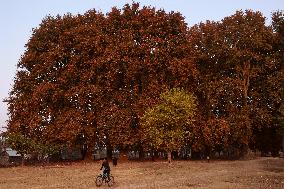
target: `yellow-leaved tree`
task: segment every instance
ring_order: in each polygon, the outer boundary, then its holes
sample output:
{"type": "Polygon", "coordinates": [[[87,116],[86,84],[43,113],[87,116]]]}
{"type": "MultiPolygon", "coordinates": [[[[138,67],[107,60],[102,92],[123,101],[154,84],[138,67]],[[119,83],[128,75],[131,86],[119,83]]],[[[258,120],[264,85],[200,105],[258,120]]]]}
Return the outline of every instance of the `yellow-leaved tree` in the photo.
{"type": "Polygon", "coordinates": [[[169,164],[171,161],[171,152],[180,149],[185,142],[186,139],[190,138],[192,128],[193,128],[194,119],[196,112],[196,98],[190,93],[188,93],[182,89],[174,88],[161,94],[161,103],[155,106],[148,109],[145,113],[141,120],[141,130],[142,140],[144,141],[144,145],[153,149],[165,150],[168,154],[168,158],[169,164]]]}

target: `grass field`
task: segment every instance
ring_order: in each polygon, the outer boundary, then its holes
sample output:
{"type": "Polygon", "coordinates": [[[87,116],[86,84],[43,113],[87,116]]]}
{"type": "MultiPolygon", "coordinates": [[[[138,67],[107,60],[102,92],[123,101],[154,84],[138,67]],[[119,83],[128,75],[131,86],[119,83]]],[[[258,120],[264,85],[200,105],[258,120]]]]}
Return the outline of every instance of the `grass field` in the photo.
{"type": "MultiPolygon", "coordinates": [[[[111,188],[127,188],[132,189],[145,188],[149,189],[180,188],[214,188],[218,189],[222,188],[226,189],[263,188],[284,188],[284,158],[259,158],[254,160],[234,161],[212,161],[208,163],[204,161],[175,161],[171,164],[164,162],[130,162],[118,163],[118,167],[112,167],[112,174],[115,178],[115,185],[111,188]]],[[[92,162],[88,163],[73,163],[69,165],[60,165],[54,164],[49,166],[0,168],[0,189],[14,189],[29,188],[33,189],[50,188],[74,188],[78,189],[89,188],[96,188],[95,183],[96,174],[99,174],[100,162],[92,162]]],[[[99,188],[109,188],[106,184],[99,188]]]]}

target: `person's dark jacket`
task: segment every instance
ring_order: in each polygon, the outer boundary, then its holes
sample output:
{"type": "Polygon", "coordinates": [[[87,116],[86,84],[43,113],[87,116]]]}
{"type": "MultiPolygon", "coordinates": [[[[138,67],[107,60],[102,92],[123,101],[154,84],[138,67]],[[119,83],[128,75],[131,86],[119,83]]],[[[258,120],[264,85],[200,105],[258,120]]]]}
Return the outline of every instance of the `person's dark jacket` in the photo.
{"type": "Polygon", "coordinates": [[[106,161],[105,160],[102,164],[101,169],[101,171],[103,167],[104,169],[105,170],[110,170],[110,167],[108,162],[106,161]]]}

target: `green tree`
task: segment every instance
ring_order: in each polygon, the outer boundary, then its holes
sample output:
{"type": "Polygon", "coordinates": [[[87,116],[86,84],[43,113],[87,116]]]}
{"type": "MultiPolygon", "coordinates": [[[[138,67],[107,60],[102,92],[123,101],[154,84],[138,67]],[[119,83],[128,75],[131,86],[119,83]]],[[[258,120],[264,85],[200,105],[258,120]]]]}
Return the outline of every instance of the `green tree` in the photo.
{"type": "Polygon", "coordinates": [[[10,147],[15,150],[21,155],[22,159],[22,167],[24,164],[25,160],[25,156],[32,153],[36,151],[36,143],[30,138],[20,134],[16,133],[9,133],[7,137],[7,142],[10,147]]]}
{"type": "Polygon", "coordinates": [[[35,151],[38,155],[40,161],[44,161],[44,163],[49,163],[50,157],[55,154],[58,154],[63,147],[62,146],[55,143],[48,143],[48,141],[44,141],[46,142],[36,142],[35,147],[35,151]]]}
{"type": "Polygon", "coordinates": [[[142,132],[142,138],[147,144],[151,148],[162,150],[168,152],[168,161],[171,162],[171,152],[175,150],[179,150],[185,143],[185,139],[190,137],[196,113],[196,98],[191,94],[182,89],[174,88],[161,94],[161,103],[147,110],[142,118],[141,122],[142,132]]]}
{"type": "Polygon", "coordinates": [[[28,137],[18,133],[9,133],[6,138],[8,144],[12,149],[17,151],[22,157],[22,165],[24,165],[24,163],[26,155],[32,155],[36,154],[42,157],[47,157],[47,162],[49,162],[49,156],[58,153],[61,148],[58,144],[54,143],[48,143],[48,141],[37,141],[33,138],[28,137]]]}

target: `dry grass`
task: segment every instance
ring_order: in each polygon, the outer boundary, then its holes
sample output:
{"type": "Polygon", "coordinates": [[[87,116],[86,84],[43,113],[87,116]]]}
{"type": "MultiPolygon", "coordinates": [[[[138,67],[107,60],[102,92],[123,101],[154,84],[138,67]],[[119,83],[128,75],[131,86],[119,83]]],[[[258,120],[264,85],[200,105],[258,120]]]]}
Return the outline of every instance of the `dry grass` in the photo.
{"type": "MultiPolygon", "coordinates": [[[[210,163],[199,161],[175,161],[170,165],[165,162],[135,162],[119,163],[117,167],[112,167],[112,173],[115,178],[115,185],[111,188],[124,188],[135,189],[142,188],[152,189],[167,188],[221,188],[232,189],[255,188],[284,188],[284,159],[276,158],[259,158],[259,159],[243,161],[211,161],[210,163]]],[[[26,167],[0,168],[0,188],[14,189],[29,188],[35,189],[46,188],[96,188],[95,183],[95,176],[99,173],[100,163],[98,162],[89,163],[74,163],[71,165],[56,165],[41,167],[26,167]]],[[[109,188],[105,185],[100,188],[109,188]]]]}

